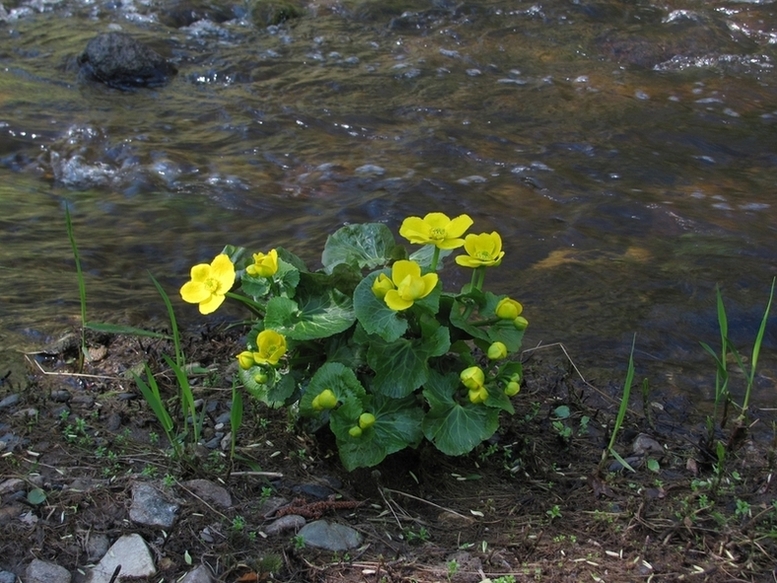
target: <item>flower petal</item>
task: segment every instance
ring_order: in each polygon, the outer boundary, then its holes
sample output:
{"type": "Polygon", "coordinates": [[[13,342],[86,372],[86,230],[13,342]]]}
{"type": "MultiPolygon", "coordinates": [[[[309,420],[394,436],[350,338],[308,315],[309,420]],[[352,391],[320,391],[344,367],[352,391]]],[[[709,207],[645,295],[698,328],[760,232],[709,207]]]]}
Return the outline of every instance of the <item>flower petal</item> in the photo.
{"type": "Polygon", "coordinates": [[[412,243],[417,244],[425,244],[430,242],[429,231],[429,226],[424,220],[419,217],[407,217],[403,222],[400,228],[399,232],[401,236],[407,239],[412,243]]]}
{"type": "Polygon", "coordinates": [[[446,215],[442,213],[438,212],[432,212],[424,216],[423,222],[427,224],[431,228],[443,229],[447,231],[448,226],[451,222],[450,218],[446,215]]]}
{"type": "Polygon", "coordinates": [[[386,305],[391,309],[397,311],[401,311],[407,309],[413,305],[413,301],[407,300],[402,299],[399,294],[397,290],[389,290],[384,298],[386,305]]]}
{"type": "Polygon", "coordinates": [[[219,254],[213,261],[211,265],[211,276],[216,279],[219,285],[217,293],[223,294],[230,290],[235,280],[235,271],[234,266],[229,258],[226,254],[219,254]]]}
{"type": "Polygon", "coordinates": [[[225,296],[221,295],[212,295],[204,301],[199,303],[199,309],[200,313],[205,315],[209,314],[213,312],[224,302],[225,296]]]}
{"type": "Polygon", "coordinates": [[[420,267],[417,263],[407,260],[399,260],[394,263],[392,267],[392,275],[391,279],[397,287],[409,276],[417,279],[421,274],[420,267]]]}
{"type": "Polygon", "coordinates": [[[462,266],[470,268],[476,268],[480,266],[481,262],[468,255],[460,255],[455,257],[456,263],[462,266]]]}
{"type": "Polygon", "coordinates": [[[211,269],[211,265],[207,264],[198,264],[191,268],[190,274],[192,281],[197,282],[202,282],[206,280],[210,275],[211,269]]]}
{"type": "Polygon", "coordinates": [[[211,293],[203,283],[199,281],[189,281],[182,286],[180,290],[180,294],[183,300],[189,303],[198,304],[208,299],[211,295],[211,293]]]}
{"type": "Polygon", "coordinates": [[[451,220],[451,221],[447,228],[447,236],[450,238],[460,238],[473,223],[473,220],[467,214],[463,214],[451,220]]]}
{"type": "Polygon", "coordinates": [[[424,290],[418,299],[424,298],[428,295],[433,291],[437,284],[439,279],[437,273],[430,273],[425,275],[421,278],[424,284],[424,290]]]}
{"type": "Polygon", "coordinates": [[[452,239],[448,239],[441,241],[435,242],[435,244],[438,248],[447,250],[451,249],[455,249],[460,247],[465,244],[464,239],[460,238],[454,238],[452,239]]]}

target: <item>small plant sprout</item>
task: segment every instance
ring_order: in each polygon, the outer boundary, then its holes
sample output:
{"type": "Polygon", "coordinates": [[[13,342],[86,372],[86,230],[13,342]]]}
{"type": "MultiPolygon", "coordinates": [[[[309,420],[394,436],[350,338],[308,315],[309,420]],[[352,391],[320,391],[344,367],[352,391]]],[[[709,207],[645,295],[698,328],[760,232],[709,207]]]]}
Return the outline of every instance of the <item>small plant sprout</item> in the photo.
{"type": "Polygon", "coordinates": [[[546,514],[550,517],[551,521],[557,518],[560,518],[562,515],[559,505],[555,505],[548,510],[547,509],[546,514]]]}
{"type": "Polygon", "coordinates": [[[623,391],[618,412],[611,434],[608,446],[602,453],[602,457],[599,466],[599,471],[601,471],[607,459],[608,454],[613,456],[623,467],[635,473],[635,471],[617,452],[614,447],[618,433],[622,425],[627,411],[631,388],[635,372],[633,358],[636,339],[636,334],[633,339],[628,364],[627,372],[623,387],[623,391]]]}

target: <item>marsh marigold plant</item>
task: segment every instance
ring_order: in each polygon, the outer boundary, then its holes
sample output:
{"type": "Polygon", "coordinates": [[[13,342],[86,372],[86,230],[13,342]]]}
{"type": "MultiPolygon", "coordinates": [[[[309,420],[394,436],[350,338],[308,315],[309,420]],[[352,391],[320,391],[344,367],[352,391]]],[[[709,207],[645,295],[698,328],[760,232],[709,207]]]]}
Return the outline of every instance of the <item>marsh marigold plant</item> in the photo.
{"type": "Polygon", "coordinates": [[[421,217],[406,217],[398,233],[418,249],[405,250],[384,224],[347,225],[328,237],[321,259],[322,268],[311,272],[303,260],[282,247],[250,254],[243,248],[228,246],[209,264],[196,265],[191,271],[191,280],[180,289],[183,300],[197,305],[203,314],[213,313],[227,298],[241,302],[254,318],[245,349],[237,354],[239,380],[248,394],[272,407],[292,406],[312,430],[327,424],[335,436],[341,460],[347,469],[377,465],[388,455],[427,439],[448,456],[466,454],[497,430],[500,412],[514,413],[511,397],[519,393],[522,376],[521,363],[515,359],[527,324],[519,301],[484,290],[485,271],[499,266],[505,254],[499,233],[466,234],[474,220],[464,214],[452,218],[436,211],[421,217]],[[461,250],[454,263],[472,270],[472,281],[460,290],[444,291],[442,261],[455,250],[461,250]]]}

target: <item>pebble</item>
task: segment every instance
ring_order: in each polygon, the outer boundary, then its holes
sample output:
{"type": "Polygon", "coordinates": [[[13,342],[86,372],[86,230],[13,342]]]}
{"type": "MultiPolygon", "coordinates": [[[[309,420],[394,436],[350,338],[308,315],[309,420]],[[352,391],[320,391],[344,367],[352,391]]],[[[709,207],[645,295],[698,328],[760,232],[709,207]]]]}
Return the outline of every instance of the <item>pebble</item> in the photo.
{"type": "Polygon", "coordinates": [[[60,390],[56,390],[51,393],[50,397],[52,401],[62,403],[66,402],[70,400],[72,396],[70,392],[65,389],[60,390]]]}
{"type": "Polygon", "coordinates": [[[8,571],[0,570],[0,583],[15,583],[16,579],[16,575],[13,573],[8,571]]]}
{"type": "Polygon", "coordinates": [[[305,526],[306,522],[305,518],[299,515],[289,514],[290,515],[285,515],[279,518],[269,525],[264,530],[267,535],[275,535],[287,531],[292,530],[296,531],[305,526]]]}
{"type": "Polygon", "coordinates": [[[86,583],[109,583],[117,566],[121,565],[120,580],[124,580],[132,578],[147,578],[153,576],[156,572],[152,557],[146,544],[142,537],[136,533],[120,537],[113,545],[87,577],[86,583]]]}
{"type": "Polygon", "coordinates": [[[214,580],[211,572],[207,566],[203,565],[200,565],[189,572],[181,579],[179,583],[213,583],[214,580]]]}
{"type": "Polygon", "coordinates": [[[345,525],[335,523],[331,523],[325,520],[318,520],[307,524],[299,531],[298,536],[302,538],[307,546],[325,549],[334,552],[346,551],[358,547],[362,541],[362,535],[354,529],[345,525]]]}
{"type": "Polygon", "coordinates": [[[70,572],[66,569],[56,564],[43,561],[34,558],[25,571],[25,583],[70,583],[72,577],[70,572]]]}
{"type": "Polygon", "coordinates": [[[106,534],[98,533],[91,533],[88,538],[86,545],[87,558],[88,562],[93,563],[102,559],[108,551],[109,545],[109,540],[106,534]]]}
{"type": "Polygon", "coordinates": [[[201,498],[206,502],[224,508],[230,508],[232,505],[232,500],[228,491],[224,488],[206,479],[194,479],[182,483],[182,486],[189,489],[196,495],[201,498]]]}
{"type": "Polygon", "coordinates": [[[0,497],[16,491],[25,490],[25,483],[22,479],[16,478],[9,478],[0,483],[0,497]]]}
{"type": "Polygon", "coordinates": [[[20,398],[19,394],[13,393],[0,400],[0,409],[8,408],[14,406],[20,402],[20,398]]]}
{"type": "Polygon", "coordinates": [[[151,484],[142,482],[133,484],[133,497],[129,515],[130,519],[134,522],[148,526],[158,526],[164,528],[170,528],[174,523],[179,506],[168,499],[161,491],[151,484]]]}

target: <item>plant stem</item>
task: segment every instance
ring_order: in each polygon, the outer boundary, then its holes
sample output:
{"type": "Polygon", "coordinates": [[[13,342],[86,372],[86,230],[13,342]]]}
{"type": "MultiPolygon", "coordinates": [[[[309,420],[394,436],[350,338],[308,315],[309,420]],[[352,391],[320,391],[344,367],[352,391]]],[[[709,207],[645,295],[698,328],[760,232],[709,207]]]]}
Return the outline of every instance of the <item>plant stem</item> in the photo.
{"type": "Polygon", "coordinates": [[[85,282],[81,266],[80,257],[74,235],[74,231],[68,204],[66,204],[65,209],[66,227],[73,254],[76,267],[80,299],[81,321],[81,351],[79,359],[79,370],[82,368],[87,349],[85,341],[85,329],[87,324],[86,313],[86,295],[85,282]]]}
{"type": "Polygon", "coordinates": [[[433,254],[430,268],[433,273],[436,271],[439,259],[440,253],[440,248],[436,246],[434,246],[433,254]]]}
{"type": "Polygon", "coordinates": [[[244,304],[251,310],[260,316],[263,316],[265,312],[265,306],[251,299],[241,295],[232,292],[228,292],[224,295],[227,297],[238,301],[244,304]]]}

